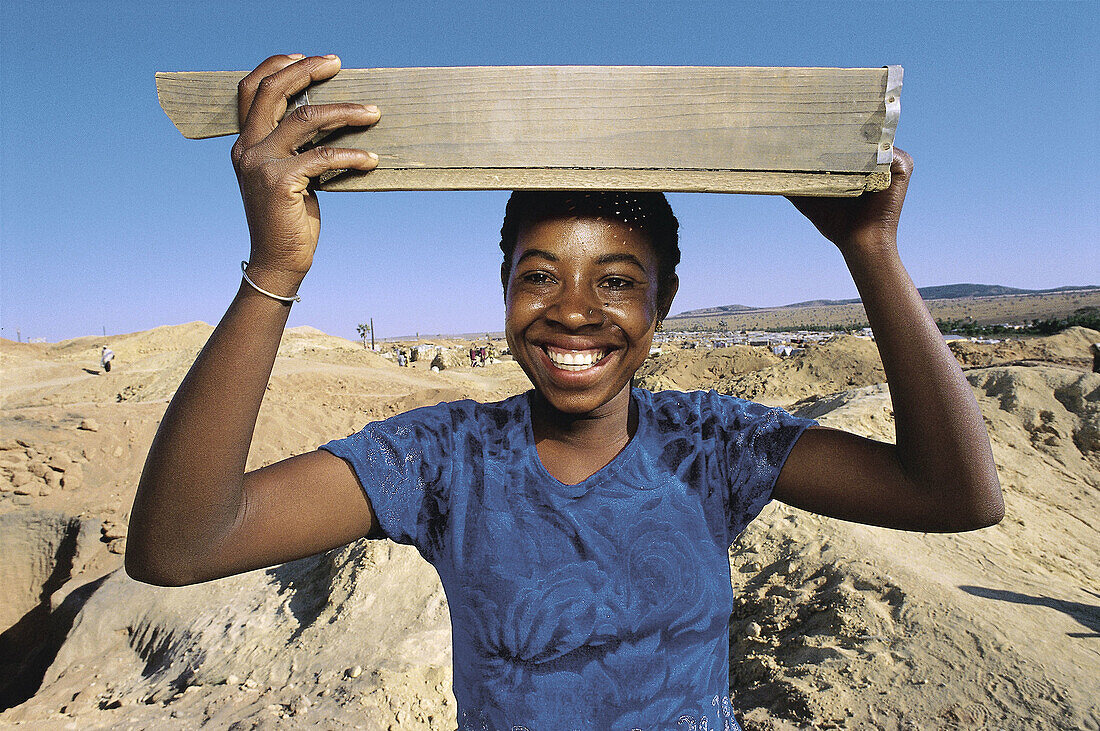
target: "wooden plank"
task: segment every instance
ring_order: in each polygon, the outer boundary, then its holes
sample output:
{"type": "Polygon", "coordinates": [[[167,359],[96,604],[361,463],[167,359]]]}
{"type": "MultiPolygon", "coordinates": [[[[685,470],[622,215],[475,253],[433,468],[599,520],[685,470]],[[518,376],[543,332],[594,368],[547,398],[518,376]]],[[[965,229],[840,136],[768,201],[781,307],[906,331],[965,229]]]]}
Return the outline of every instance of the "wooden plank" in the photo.
{"type": "Polygon", "coordinates": [[[842,173],[830,174],[758,171],[597,169],[562,168],[460,169],[379,169],[362,176],[341,175],[319,187],[328,191],[471,190],[612,190],[731,193],[853,197],[872,190],[882,190],[890,184],[888,165],[883,171],[872,173],[842,173]]]}
{"type": "MultiPolygon", "coordinates": [[[[374,150],[381,157],[377,171],[341,175],[319,187],[329,190],[508,189],[586,188],[851,195],[888,186],[889,164],[880,161],[880,145],[893,143],[886,102],[887,69],[754,68],[750,67],[541,67],[349,69],[308,89],[309,104],[349,101],[377,104],[383,111],[381,122],[367,130],[339,132],[325,143],[374,150]]],[[[237,133],[236,85],[246,72],[157,73],[158,98],[167,114],[187,138],[202,138],[237,133]]]]}

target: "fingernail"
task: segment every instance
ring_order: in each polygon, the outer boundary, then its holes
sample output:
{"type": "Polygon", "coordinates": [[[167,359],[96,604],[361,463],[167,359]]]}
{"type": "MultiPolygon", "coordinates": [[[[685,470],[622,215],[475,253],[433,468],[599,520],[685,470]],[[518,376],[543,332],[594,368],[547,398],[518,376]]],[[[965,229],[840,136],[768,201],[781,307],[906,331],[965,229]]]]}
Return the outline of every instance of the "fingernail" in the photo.
{"type": "Polygon", "coordinates": [[[365,112],[372,114],[380,114],[380,111],[378,107],[374,105],[369,105],[365,107],[365,112]]]}
{"type": "Polygon", "coordinates": [[[367,152],[368,157],[373,161],[377,162],[379,158],[377,154],[372,152],[367,152]]]}
{"type": "Polygon", "coordinates": [[[323,56],[323,58],[328,59],[335,59],[338,57],[334,54],[327,54],[323,56]]]}
{"type": "Polygon", "coordinates": [[[304,54],[300,53],[295,53],[291,54],[288,54],[288,57],[292,59],[301,59],[305,57],[304,54]]]}

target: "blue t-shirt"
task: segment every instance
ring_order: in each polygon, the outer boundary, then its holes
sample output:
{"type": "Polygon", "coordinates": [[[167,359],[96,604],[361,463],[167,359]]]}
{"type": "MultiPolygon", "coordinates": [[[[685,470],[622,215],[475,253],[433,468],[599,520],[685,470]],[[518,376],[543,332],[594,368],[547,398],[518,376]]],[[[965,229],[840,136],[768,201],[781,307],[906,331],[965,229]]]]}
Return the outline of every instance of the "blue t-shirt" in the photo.
{"type": "Polygon", "coordinates": [[[711,392],[634,391],[639,417],[635,438],[606,466],[581,483],[567,486],[550,475],[538,458],[530,421],[530,393],[487,405],[468,400],[417,409],[368,426],[356,434],[323,447],[351,464],[368,496],[383,534],[395,541],[413,545],[437,569],[448,598],[453,630],[454,685],[460,729],[736,729],[728,698],[728,624],[733,602],[727,548],[769,501],[777,475],[796,439],[811,422],[758,404],[711,392]]]}

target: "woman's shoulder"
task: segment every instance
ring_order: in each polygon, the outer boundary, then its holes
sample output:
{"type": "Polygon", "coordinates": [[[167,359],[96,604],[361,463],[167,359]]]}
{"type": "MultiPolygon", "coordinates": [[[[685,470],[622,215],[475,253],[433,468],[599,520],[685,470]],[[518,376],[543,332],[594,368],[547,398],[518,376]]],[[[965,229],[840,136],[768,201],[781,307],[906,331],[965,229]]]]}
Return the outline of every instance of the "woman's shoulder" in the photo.
{"type": "Polygon", "coordinates": [[[636,394],[644,412],[650,415],[650,428],[659,439],[683,438],[690,433],[705,441],[716,439],[720,443],[737,445],[739,449],[750,443],[754,445],[751,449],[784,453],[805,429],[815,424],[813,420],[794,415],[783,409],[719,393],[713,390],[683,391],[666,390],[654,392],[641,390],[636,394]]]}

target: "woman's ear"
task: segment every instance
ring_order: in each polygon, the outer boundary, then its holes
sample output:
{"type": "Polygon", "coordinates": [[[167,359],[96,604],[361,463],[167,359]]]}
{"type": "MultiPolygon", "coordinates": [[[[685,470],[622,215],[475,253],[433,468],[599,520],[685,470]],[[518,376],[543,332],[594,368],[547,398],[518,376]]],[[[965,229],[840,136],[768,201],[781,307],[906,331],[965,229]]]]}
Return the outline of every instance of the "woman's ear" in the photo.
{"type": "Polygon", "coordinates": [[[678,290],[678,284],[679,282],[677,274],[673,274],[666,291],[663,294],[662,301],[658,303],[658,314],[657,321],[660,322],[666,318],[670,310],[674,297],[678,290]]]}

